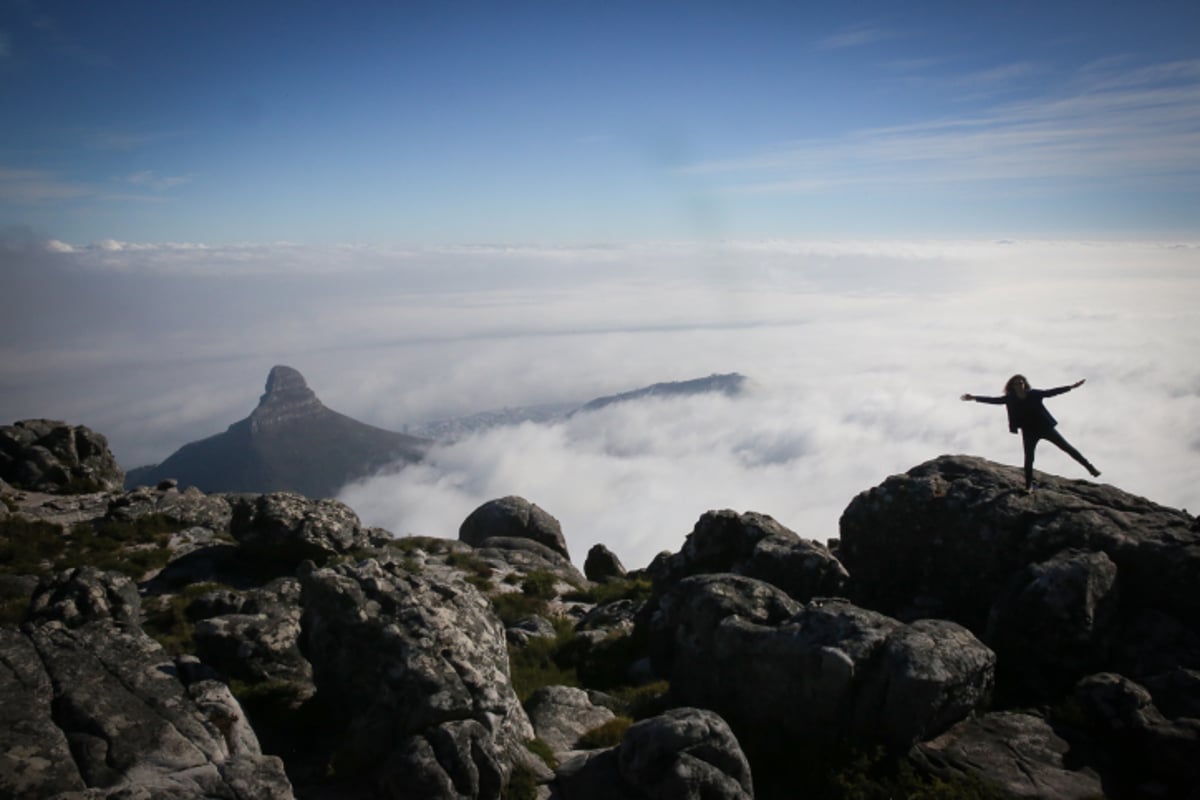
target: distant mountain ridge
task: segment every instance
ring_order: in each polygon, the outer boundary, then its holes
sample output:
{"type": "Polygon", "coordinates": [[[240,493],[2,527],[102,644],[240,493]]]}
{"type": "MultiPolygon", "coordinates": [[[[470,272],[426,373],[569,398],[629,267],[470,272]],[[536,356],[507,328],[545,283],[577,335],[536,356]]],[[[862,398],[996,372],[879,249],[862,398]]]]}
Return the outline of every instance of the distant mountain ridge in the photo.
{"type": "Polygon", "coordinates": [[[742,391],[747,379],[738,373],[716,374],[692,380],[658,383],[628,392],[596,398],[586,403],[555,403],[492,410],[459,417],[406,426],[403,433],[376,428],[324,407],[298,370],[279,364],[271,369],[260,402],[248,417],[232,424],[225,432],[185,445],[159,464],[130,469],[125,478],[125,487],[152,486],[168,478],[207,492],[268,492],[290,490],[315,498],[334,497],[345,484],[387,468],[418,462],[434,442],[452,442],[490,429],[527,422],[546,423],[617,404],[652,397],[674,397],[716,392],[732,396],[742,391]]]}
{"type": "Polygon", "coordinates": [[[577,413],[596,411],[612,404],[654,397],[665,397],[717,393],[734,396],[743,391],[748,379],[739,373],[726,373],[690,380],[659,383],[622,393],[599,397],[586,402],[565,402],[493,409],[459,417],[431,421],[405,426],[405,431],[411,434],[444,442],[451,442],[495,428],[520,424],[525,422],[548,423],[568,418],[577,413]]]}
{"type": "Polygon", "coordinates": [[[367,425],[323,406],[297,369],[280,365],[271,368],[260,403],[247,418],[234,423],[225,432],[185,445],[158,465],[136,468],[128,472],[125,486],[154,485],[165,479],[177,479],[182,485],[193,485],[206,492],[264,492],[291,490],[312,497],[333,497],[344,484],[391,464],[417,462],[432,443],[428,440],[367,425]]]}
{"type": "Polygon", "coordinates": [[[614,395],[597,398],[587,403],[578,410],[582,412],[598,410],[613,404],[652,397],[664,397],[683,396],[710,393],[718,393],[733,397],[745,389],[746,377],[738,373],[714,374],[707,377],[682,381],[657,383],[640,389],[614,395]]]}

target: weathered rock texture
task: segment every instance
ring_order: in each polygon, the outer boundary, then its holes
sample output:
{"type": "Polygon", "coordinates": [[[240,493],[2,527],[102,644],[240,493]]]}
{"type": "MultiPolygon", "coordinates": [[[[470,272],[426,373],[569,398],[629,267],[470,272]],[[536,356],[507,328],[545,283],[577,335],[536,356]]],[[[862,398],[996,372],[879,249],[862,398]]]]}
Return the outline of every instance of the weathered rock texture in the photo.
{"type": "Polygon", "coordinates": [[[751,800],[754,796],[750,767],[737,740],[721,717],[710,711],[693,708],[679,708],[638,723],[628,729],[619,747],[575,759],[558,770],[554,796],[560,800],[642,800],[646,798],[670,798],[674,800],[751,800]]]}
{"type": "Polygon", "coordinates": [[[511,686],[504,628],[477,589],[463,581],[449,583],[410,573],[394,562],[370,559],[359,563],[301,571],[305,606],[301,647],[311,662],[318,695],[346,721],[335,760],[370,780],[376,797],[406,797],[415,785],[432,797],[496,798],[515,763],[528,765],[533,758],[522,744],[534,735],[530,723],[511,686]],[[440,794],[455,785],[457,794],[440,794]]]}
{"type": "Polygon", "coordinates": [[[995,655],[962,626],[942,620],[921,620],[909,625],[836,599],[802,605],[766,582],[729,574],[688,577],[662,597],[649,625],[655,669],[670,679],[672,693],[682,702],[716,710],[738,731],[766,730],[798,745],[839,734],[900,749],[936,735],[987,701],[994,678],[995,655]]]}
{"type": "Polygon", "coordinates": [[[525,706],[537,737],[546,743],[556,753],[565,753],[576,749],[581,735],[614,719],[616,715],[609,708],[594,705],[585,690],[564,686],[546,686],[535,691],[526,702],[525,706]]]}
{"type": "Polygon", "coordinates": [[[371,543],[367,530],[362,528],[358,517],[348,506],[336,500],[311,500],[299,494],[288,492],[235,497],[232,502],[231,533],[248,555],[264,560],[297,564],[307,558],[322,563],[332,557],[366,547],[371,543]]]}
{"type": "Polygon", "coordinates": [[[804,539],[769,516],[753,512],[739,514],[733,510],[708,511],[698,520],[678,554],[658,557],[650,568],[657,587],[662,590],[690,575],[726,572],[744,575],[771,583],[801,602],[820,596],[836,596],[842,592],[848,575],[844,567],[825,545],[804,539]]]}
{"type": "Polygon", "coordinates": [[[0,627],[0,685],[4,690],[3,713],[12,724],[0,727],[4,756],[0,758],[0,795],[38,798],[55,792],[92,790],[87,797],[146,796],[169,798],[292,798],[291,788],[278,758],[263,755],[242,710],[225,685],[211,680],[184,685],[173,660],[137,626],[139,599],[129,579],[87,567],[61,573],[37,587],[26,627],[20,632],[0,627]]]}
{"type": "Polygon", "coordinates": [[[917,745],[912,758],[929,773],[945,779],[966,778],[986,781],[999,788],[1008,796],[1016,798],[1038,798],[1042,800],[1092,800],[1104,796],[1104,788],[1098,775],[1090,769],[1073,769],[1068,767],[1070,744],[1056,733],[1043,718],[1029,713],[996,712],[963,721],[933,740],[917,745]]]}
{"type": "Polygon", "coordinates": [[[108,447],[105,437],[82,426],[71,426],[63,422],[41,419],[31,419],[0,427],[0,478],[16,487],[37,491],[53,492],[64,491],[106,491],[119,490],[123,484],[125,476],[108,447]]]}

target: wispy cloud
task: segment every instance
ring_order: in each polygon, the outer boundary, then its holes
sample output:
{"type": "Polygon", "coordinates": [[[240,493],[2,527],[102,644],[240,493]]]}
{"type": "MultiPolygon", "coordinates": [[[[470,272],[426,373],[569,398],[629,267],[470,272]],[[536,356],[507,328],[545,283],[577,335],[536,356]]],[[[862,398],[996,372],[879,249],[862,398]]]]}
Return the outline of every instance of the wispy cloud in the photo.
{"type": "MultiPolygon", "coordinates": [[[[963,116],[941,118],[904,126],[855,131],[841,139],[796,142],[764,153],[691,165],[688,172],[730,176],[725,189],[740,192],[816,192],[835,186],[912,182],[1045,180],[1052,178],[1121,180],[1126,183],[1152,181],[1180,186],[1194,185],[1200,175],[1200,60],[1153,65],[1120,71],[1092,70],[1081,76],[1070,94],[1008,103],[963,116]]],[[[1013,64],[973,76],[971,80],[1006,81],[1033,73],[1032,64],[1013,64]]]]}
{"type": "Polygon", "coordinates": [[[817,41],[816,46],[818,50],[826,51],[860,47],[872,44],[876,42],[895,37],[895,32],[878,26],[868,25],[859,25],[827,36],[817,41]]]}
{"type": "Polygon", "coordinates": [[[33,169],[16,169],[0,167],[0,202],[20,206],[33,205],[88,196],[95,193],[93,188],[85,184],[66,179],[53,171],[33,169]]]}
{"type": "Polygon", "coordinates": [[[188,183],[192,180],[192,176],[175,176],[161,175],[149,170],[144,170],[132,174],[126,177],[126,182],[138,186],[159,191],[164,191],[188,183]]]}

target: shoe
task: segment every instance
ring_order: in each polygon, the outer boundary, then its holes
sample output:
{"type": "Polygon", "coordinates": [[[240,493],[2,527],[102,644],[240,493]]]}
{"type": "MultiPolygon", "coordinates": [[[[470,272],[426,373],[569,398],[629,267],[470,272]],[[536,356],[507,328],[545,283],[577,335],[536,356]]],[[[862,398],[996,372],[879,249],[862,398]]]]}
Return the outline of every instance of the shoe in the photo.
{"type": "Polygon", "coordinates": [[[1088,464],[1087,468],[1092,477],[1098,477],[1102,474],[1100,471],[1090,464],[1088,464]]]}

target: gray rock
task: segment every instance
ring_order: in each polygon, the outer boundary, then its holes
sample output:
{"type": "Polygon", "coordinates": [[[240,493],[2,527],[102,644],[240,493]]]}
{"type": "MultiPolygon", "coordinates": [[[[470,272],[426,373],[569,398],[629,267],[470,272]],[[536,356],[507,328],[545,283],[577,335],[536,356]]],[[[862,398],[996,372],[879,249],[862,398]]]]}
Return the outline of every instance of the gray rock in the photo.
{"type": "Polygon", "coordinates": [[[1120,788],[1120,796],[1138,796],[1195,797],[1200,790],[1200,774],[1195,767],[1200,761],[1200,719],[1184,718],[1169,720],[1160,712],[1146,688],[1122,676],[1112,673],[1099,673],[1078,682],[1072,699],[1085,718],[1090,747],[1094,752],[1097,765],[1120,788]]]}
{"type": "Polygon", "coordinates": [[[1009,697],[1030,703],[1047,702],[1066,693],[1080,679],[1107,664],[1108,650],[1116,633],[1118,600],[1116,566],[1104,552],[1070,550],[1020,571],[993,603],[984,640],[998,655],[999,678],[1009,697]]]}
{"type": "Polygon", "coordinates": [[[38,653],[28,637],[11,628],[0,627],[0,716],[0,796],[16,798],[44,796],[58,792],[85,789],[85,784],[72,758],[69,744],[63,730],[54,723],[51,708],[54,697],[53,686],[38,653]]]}
{"type": "MultiPolygon", "coordinates": [[[[359,563],[301,570],[304,604],[302,650],[311,662],[318,695],[349,724],[338,736],[342,757],[351,757],[357,772],[385,797],[402,796],[387,788],[404,785],[438,785],[440,771],[452,776],[464,770],[484,777],[496,766],[505,777],[514,766],[536,760],[522,744],[533,736],[533,729],[511,686],[504,628],[485,597],[463,580],[449,581],[406,571],[400,564],[369,559],[359,563]],[[468,752],[445,756],[448,739],[473,742],[468,752]],[[435,730],[449,721],[473,721],[476,725],[450,730],[435,730]],[[437,758],[426,758],[431,748],[437,758]]],[[[478,792],[493,784],[479,776],[478,792]]]]}
{"type": "Polygon", "coordinates": [[[0,426],[0,478],[15,486],[31,490],[48,492],[79,491],[120,491],[124,481],[124,472],[109,449],[106,437],[83,426],[71,426],[64,422],[41,419],[28,419],[6,426],[0,426]]]}
{"type": "Polygon", "coordinates": [[[34,624],[52,622],[68,628],[76,628],[90,622],[104,621],[125,629],[140,630],[139,622],[141,603],[135,584],[127,577],[118,573],[105,572],[89,566],[59,572],[40,581],[32,597],[26,620],[34,624]]]}
{"type": "Polygon", "coordinates": [[[928,619],[909,625],[840,600],[817,600],[802,606],[772,585],[744,577],[718,574],[688,577],[665,595],[648,623],[655,670],[670,680],[673,694],[683,703],[715,709],[738,730],[773,730],[779,737],[799,743],[841,736],[903,748],[937,734],[973,711],[989,696],[994,680],[995,656],[967,630],[952,622],[928,619]]]}
{"type": "Polygon", "coordinates": [[[805,540],[769,516],[753,512],[741,514],[731,510],[708,511],[698,521],[678,554],[658,557],[648,571],[654,576],[656,588],[662,591],[687,576],[710,573],[734,573],[762,580],[779,587],[794,598],[803,602],[819,596],[832,596],[841,594],[848,576],[845,569],[826,546],[814,541],[805,540]]]}
{"type": "Polygon", "coordinates": [[[275,580],[261,589],[243,593],[219,591],[198,598],[188,609],[189,615],[197,619],[193,627],[196,652],[206,664],[213,666],[229,677],[252,683],[270,681],[285,682],[295,688],[295,702],[302,702],[315,693],[311,666],[299,649],[301,610],[300,583],[295,577],[275,580]]]}
{"type": "Polygon", "coordinates": [[[506,778],[506,772],[496,753],[489,731],[477,720],[469,719],[439,724],[403,742],[394,755],[380,770],[376,783],[378,793],[371,796],[401,800],[417,797],[462,800],[500,800],[506,778]]]}
{"type": "Polygon", "coordinates": [[[543,616],[535,615],[517,621],[506,629],[507,640],[511,644],[523,645],[536,638],[553,638],[557,637],[557,631],[553,624],[543,616]]]}
{"type": "Polygon", "coordinates": [[[840,557],[853,576],[850,597],[857,603],[903,619],[934,617],[953,619],[983,636],[991,607],[1016,572],[1069,549],[1104,553],[1119,568],[1122,609],[1156,608],[1172,615],[1191,628],[1200,628],[1200,555],[1200,529],[1187,513],[1163,507],[1112,487],[1038,474],[1039,488],[1031,495],[1024,494],[1021,470],[966,456],[942,456],[857,495],[842,514],[840,557]]]}
{"type": "Polygon", "coordinates": [[[694,708],[679,708],[632,725],[617,748],[574,758],[557,770],[553,797],[557,800],[642,800],[646,798],[670,798],[674,800],[751,800],[754,796],[750,767],[729,726],[715,712],[694,708]]]}
{"type": "Polygon", "coordinates": [[[576,631],[598,631],[607,634],[628,634],[633,632],[638,616],[645,604],[629,599],[622,599],[596,606],[587,611],[576,625],[576,631]]]}
{"type": "MultiPolygon", "coordinates": [[[[137,595],[125,577],[81,567],[42,583],[35,594],[30,617],[21,634],[6,632],[1,639],[0,664],[12,665],[12,670],[30,690],[19,713],[29,716],[10,730],[5,753],[29,753],[17,775],[3,770],[2,780],[33,789],[22,796],[48,796],[54,792],[87,790],[87,797],[136,796],[193,799],[216,797],[291,799],[291,788],[278,758],[263,755],[239,705],[223,684],[205,680],[185,687],[171,658],[137,626],[137,595]],[[61,759],[63,744],[70,749],[70,758],[61,759]],[[36,665],[28,659],[31,650],[37,654],[36,665]]],[[[5,693],[4,713],[8,713],[10,695],[5,693]]]]}
{"type": "Polygon", "coordinates": [[[568,559],[552,548],[530,539],[506,537],[492,537],[482,541],[478,547],[474,548],[474,555],[486,561],[493,562],[496,567],[502,569],[509,569],[523,575],[536,571],[551,572],[560,582],[574,586],[580,586],[586,583],[584,576],[568,559]]]}
{"type": "Polygon", "coordinates": [[[277,492],[263,495],[231,496],[232,514],[230,531],[246,553],[261,560],[295,564],[307,559],[322,563],[334,556],[367,547],[369,539],[354,511],[341,502],[333,500],[312,500],[293,492],[277,492]]]}
{"type": "Polygon", "coordinates": [[[526,702],[525,706],[537,738],[543,740],[557,755],[578,749],[578,741],[583,734],[615,718],[614,712],[602,706],[594,706],[586,690],[564,686],[546,686],[536,690],[526,702]]]}
{"type": "Polygon", "coordinates": [[[485,503],[473,511],[460,526],[459,540],[476,547],[483,546],[487,540],[498,537],[507,538],[529,539],[546,546],[569,561],[570,555],[558,520],[536,505],[521,497],[509,496],[485,503]]]}
{"type": "Polygon", "coordinates": [[[1105,795],[1104,787],[1094,770],[1068,768],[1069,743],[1056,734],[1044,719],[1033,714],[1013,712],[994,712],[961,722],[933,740],[916,745],[909,756],[922,771],[949,780],[965,778],[983,780],[997,787],[1008,797],[1044,800],[1091,800],[1105,795]]]}
{"type": "Polygon", "coordinates": [[[226,531],[229,527],[232,514],[229,498],[219,495],[208,495],[193,486],[181,491],[169,481],[155,489],[141,487],[113,497],[110,501],[106,517],[120,521],[130,521],[152,514],[161,516],[180,528],[200,527],[215,531],[226,531]]]}
{"type": "Polygon", "coordinates": [[[611,580],[624,578],[627,573],[623,565],[617,556],[603,544],[596,544],[589,550],[584,563],[584,574],[588,580],[595,582],[603,582],[611,580]]]}

